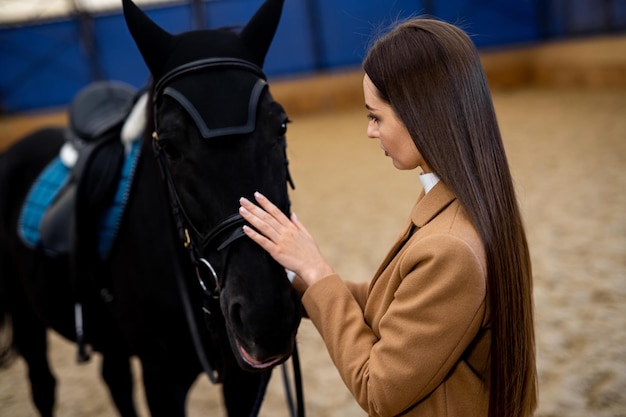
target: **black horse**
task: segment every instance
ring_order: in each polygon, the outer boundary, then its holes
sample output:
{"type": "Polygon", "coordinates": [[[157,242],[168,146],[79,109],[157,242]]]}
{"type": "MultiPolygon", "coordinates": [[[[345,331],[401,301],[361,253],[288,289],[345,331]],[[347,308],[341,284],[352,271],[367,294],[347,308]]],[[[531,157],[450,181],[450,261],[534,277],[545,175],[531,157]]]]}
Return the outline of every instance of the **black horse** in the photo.
{"type": "Polygon", "coordinates": [[[258,409],[270,371],[293,353],[302,307],[282,268],[240,231],[244,221],[237,214],[239,198],[261,190],[288,213],[289,205],[285,131],[288,120],[282,106],[271,97],[262,67],[282,11],[283,0],[266,0],[242,30],[203,30],[171,35],[153,22],[129,0],[123,0],[125,20],[154,80],[146,94],[146,107],[133,97],[134,111],[145,111],[147,127],[135,146],[139,157],[132,170],[133,175],[116,234],[107,252],[100,251],[96,225],[101,223],[105,205],[116,197],[105,185],[122,176],[119,159],[130,152],[112,138],[128,127],[128,120],[116,124],[97,139],[109,153],[91,150],[88,157],[78,159],[83,169],[72,175],[76,185],[72,196],[69,250],[52,253],[43,244],[27,245],[18,230],[23,214],[22,208],[36,179],[57,157],[68,136],[68,129],[48,129],[36,132],[12,145],[0,158],[0,316],[4,330],[12,330],[12,347],[26,360],[34,403],[42,416],[53,416],[56,383],[48,365],[46,332],[48,328],[79,344],[82,359],[88,347],[102,354],[102,375],[120,415],[135,416],[129,358],[135,354],[141,361],[147,403],[153,416],[184,416],[187,391],[202,371],[221,384],[229,416],[246,416],[258,409]],[[98,164],[111,170],[103,176],[98,164]]]}

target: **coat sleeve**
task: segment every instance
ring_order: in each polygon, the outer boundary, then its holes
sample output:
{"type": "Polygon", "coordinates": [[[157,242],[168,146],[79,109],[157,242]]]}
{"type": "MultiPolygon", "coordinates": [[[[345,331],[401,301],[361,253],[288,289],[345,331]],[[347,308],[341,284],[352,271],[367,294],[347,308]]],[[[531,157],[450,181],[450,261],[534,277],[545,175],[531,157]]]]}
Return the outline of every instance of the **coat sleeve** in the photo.
{"type": "Polygon", "coordinates": [[[361,308],[347,287],[337,275],[327,276],[309,288],[304,295],[303,301],[311,319],[323,338],[330,355],[344,382],[362,408],[372,416],[391,416],[399,414],[422,400],[441,384],[479,331],[484,312],[486,276],[479,258],[467,243],[451,235],[441,234],[426,237],[408,247],[394,267],[401,280],[394,292],[393,300],[380,320],[378,335],[366,321],[361,308]]]}
{"type": "Polygon", "coordinates": [[[361,282],[345,281],[345,283],[351,293],[357,302],[360,306],[363,311],[367,300],[367,294],[369,286],[369,283],[365,282],[361,282]]]}

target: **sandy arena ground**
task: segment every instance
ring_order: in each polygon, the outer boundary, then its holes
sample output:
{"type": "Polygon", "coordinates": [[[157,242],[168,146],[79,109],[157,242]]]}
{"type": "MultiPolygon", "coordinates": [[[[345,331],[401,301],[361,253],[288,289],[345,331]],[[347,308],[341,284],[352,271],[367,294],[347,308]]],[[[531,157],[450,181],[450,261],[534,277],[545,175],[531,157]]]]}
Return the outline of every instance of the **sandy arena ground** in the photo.
{"type": "MultiPolygon", "coordinates": [[[[494,100],[526,222],[534,269],[537,343],[540,390],[538,417],[626,417],[626,170],[626,90],[598,89],[591,90],[524,89],[494,92],[494,100]]],[[[290,161],[297,188],[292,194],[294,210],[318,240],[321,250],[345,279],[369,280],[405,220],[421,186],[415,172],[398,172],[383,155],[376,141],[366,139],[366,112],[359,107],[327,113],[294,116],[288,132],[290,161]]],[[[298,337],[303,371],[307,415],[317,417],[357,417],[365,415],[353,401],[329,359],[321,339],[310,322],[304,320],[298,337]]],[[[89,365],[76,366],[74,347],[51,333],[51,358],[58,381],[58,417],[98,417],[115,415],[103,385],[98,381],[98,356],[89,365]]],[[[30,402],[24,364],[19,360],[10,369],[0,371],[0,417],[28,417],[36,415],[30,402]]],[[[194,386],[189,399],[189,416],[224,416],[218,389],[203,376],[194,386]]],[[[267,417],[288,416],[280,371],[275,373],[260,415],[267,417]]],[[[136,395],[143,416],[148,416],[139,382],[136,395]]],[[[1,118],[3,135],[19,127],[1,118]]]]}

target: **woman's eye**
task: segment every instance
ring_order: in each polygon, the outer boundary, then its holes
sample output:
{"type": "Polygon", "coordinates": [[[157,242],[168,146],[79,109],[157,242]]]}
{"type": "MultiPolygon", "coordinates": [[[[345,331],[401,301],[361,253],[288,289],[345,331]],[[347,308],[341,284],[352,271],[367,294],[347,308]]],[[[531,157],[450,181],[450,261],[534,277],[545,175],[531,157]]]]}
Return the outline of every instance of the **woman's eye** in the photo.
{"type": "Polygon", "coordinates": [[[378,118],[372,114],[370,113],[371,114],[367,114],[367,118],[369,121],[378,122],[378,118]]]}

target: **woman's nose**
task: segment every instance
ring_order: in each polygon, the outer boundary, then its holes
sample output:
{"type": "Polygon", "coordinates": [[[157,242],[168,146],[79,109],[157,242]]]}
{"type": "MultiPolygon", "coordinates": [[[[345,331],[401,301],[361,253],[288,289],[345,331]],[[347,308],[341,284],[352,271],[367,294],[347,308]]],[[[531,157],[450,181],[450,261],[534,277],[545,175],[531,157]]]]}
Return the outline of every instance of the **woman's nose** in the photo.
{"type": "Polygon", "coordinates": [[[378,137],[378,133],[376,128],[375,127],[374,123],[370,122],[369,121],[367,128],[367,134],[368,138],[376,138],[378,137]]]}

